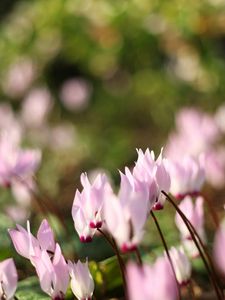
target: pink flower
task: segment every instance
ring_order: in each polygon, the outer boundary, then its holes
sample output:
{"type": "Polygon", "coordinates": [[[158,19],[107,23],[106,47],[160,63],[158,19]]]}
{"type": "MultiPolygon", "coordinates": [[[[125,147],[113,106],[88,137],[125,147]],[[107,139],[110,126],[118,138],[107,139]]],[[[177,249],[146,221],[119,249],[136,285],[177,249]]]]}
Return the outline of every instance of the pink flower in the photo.
{"type": "Polygon", "coordinates": [[[206,172],[206,177],[207,181],[214,187],[217,188],[221,188],[224,186],[225,182],[225,147],[221,146],[222,147],[212,149],[207,152],[205,161],[206,161],[206,168],[205,166],[206,172]]]}
{"type": "MultiPolygon", "coordinates": [[[[182,201],[179,206],[180,209],[193,226],[202,240],[205,241],[204,220],[204,215],[203,198],[201,197],[197,197],[197,198],[194,205],[191,197],[187,196],[182,201]]],[[[176,213],[175,220],[177,227],[179,230],[181,234],[182,239],[192,240],[189,232],[185,224],[181,218],[178,213],[176,213]]]]}
{"type": "Polygon", "coordinates": [[[43,220],[40,226],[37,234],[37,238],[34,237],[30,231],[30,224],[28,220],[27,223],[27,230],[25,230],[22,226],[18,225],[17,224],[17,229],[10,229],[9,232],[11,239],[16,250],[20,255],[32,261],[32,257],[35,256],[39,256],[41,251],[44,250],[51,252],[49,253],[54,253],[55,249],[55,244],[53,232],[48,223],[47,220],[43,220]]]}
{"type": "Polygon", "coordinates": [[[199,192],[204,182],[205,178],[204,164],[203,157],[200,157],[199,160],[193,158],[189,156],[185,156],[182,160],[176,161],[177,162],[168,160],[167,163],[167,167],[170,174],[171,182],[170,192],[179,199],[183,199],[187,195],[197,195],[199,192]]]}
{"type": "Polygon", "coordinates": [[[5,299],[7,300],[12,299],[15,293],[17,286],[18,277],[15,265],[13,259],[10,258],[0,262],[0,297],[1,299],[5,299]]]}
{"type": "Polygon", "coordinates": [[[1,103],[0,106],[0,129],[2,132],[6,132],[10,138],[11,139],[15,141],[15,142],[19,144],[21,140],[22,136],[23,130],[22,126],[16,116],[12,108],[9,104],[3,103],[1,103]]]}
{"type": "Polygon", "coordinates": [[[63,300],[67,290],[69,283],[69,273],[68,266],[61,252],[60,245],[56,244],[55,252],[53,257],[51,260],[48,253],[46,250],[42,250],[38,256],[34,256],[32,259],[37,272],[42,290],[50,296],[54,300],[63,300]]]}
{"type": "Polygon", "coordinates": [[[22,104],[22,121],[29,127],[40,127],[45,123],[49,113],[52,107],[52,100],[50,92],[45,88],[43,87],[41,88],[36,88],[30,91],[28,95],[25,99],[22,104]],[[31,112],[36,112],[32,114],[31,112]]]}
{"type": "Polygon", "coordinates": [[[37,187],[33,178],[29,176],[27,177],[29,178],[24,178],[20,180],[13,180],[11,183],[11,190],[14,197],[18,204],[22,206],[24,208],[29,208],[30,206],[33,194],[33,192],[37,190],[37,187]]]}
{"type": "Polygon", "coordinates": [[[223,222],[220,226],[216,233],[214,241],[214,246],[213,251],[214,255],[214,259],[218,268],[225,276],[225,257],[224,253],[225,245],[225,222],[223,222]]]}
{"type": "Polygon", "coordinates": [[[176,282],[169,263],[167,259],[163,257],[158,258],[153,266],[143,265],[143,267],[139,267],[133,263],[129,263],[127,267],[127,276],[128,290],[129,300],[157,300],[161,299],[172,300],[176,300],[177,296],[176,282]]]}
{"type": "Polygon", "coordinates": [[[62,89],[60,95],[62,101],[66,108],[72,111],[81,110],[87,107],[92,89],[92,88],[89,83],[85,80],[81,79],[74,79],[76,78],[68,80],[63,84],[62,89]]]}
{"type": "Polygon", "coordinates": [[[141,149],[137,150],[138,154],[138,159],[135,166],[133,170],[133,175],[139,180],[145,183],[148,187],[149,191],[149,195],[150,207],[154,205],[153,209],[159,209],[163,208],[163,206],[165,199],[164,195],[160,194],[162,190],[168,193],[170,185],[170,177],[168,172],[166,168],[166,159],[162,159],[162,149],[158,158],[155,161],[155,156],[153,151],[150,152],[148,148],[144,154],[141,149]]]}
{"type": "Polygon", "coordinates": [[[206,152],[218,139],[220,135],[220,132],[216,123],[214,119],[209,115],[190,107],[191,108],[185,108],[179,111],[176,117],[176,132],[174,132],[169,136],[169,140],[166,149],[166,155],[170,158],[176,160],[182,159],[184,154],[189,155],[196,157],[200,154],[206,152]]]}
{"type": "Polygon", "coordinates": [[[109,231],[116,240],[122,251],[127,252],[125,251],[134,250],[139,242],[140,242],[144,232],[143,228],[145,224],[149,210],[148,192],[148,188],[145,183],[141,182],[137,179],[133,177],[129,170],[126,167],[125,174],[121,173],[121,184],[119,193],[117,197],[114,195],[106,199],[104,206],[104,214],[106,226],[109,231]]]}
{"type": "Polygon", "coordinates": [[[12,180],[18,179],[25,177],[31,176],[35,172],[38,167],[41,158],[41,154],[39,150],[22,150],[19,146],[16,141],[9,137],[5,131],[0,138],[0,184],[3,186],[7,186],[11,184],[12,180]]]}
{"type": "Polygon", "coordinates": [[[25,92],[31,84],[36,76],[36,67],[31,59],[27,57],[26,57],[19,59],[17,62],[10,66],[4,82],[3,83],[3,88],[6,94],[7,94],[12,97],[19,97],[25,93],[25,92]]]}
{"type": "Polygon", "coordinates": [[[69,261],[68,265],[71,278],[71,288],[75,296],[80,300],[87,300],[91,299],[93,294],[94,288],[94,282],[91,274],[88,267],[88,261],[84,262],[86,263],[81,263],[78,259],[78,262],[73,264],[73,263],[69,261]]]}
{"type": "Polygon", "coordinates": [[[83,188],[81,193],[77,190],[76,192],[72,209],[72,214],[74,222],[75,228],[83,242],[91,239],[95,231],[91,229],[99,228],[102,226],[103,218],[102,214],[103,212],[103,204],[105,200],[112,192],[111,188],[106,176],[102,174],[98,175],[92,184],[88,180],[87,174],[83,173],[81,176],[81,181],[83,188]]]}
{"type": "Polygon", "coordinates": [[[96,231],[96,229],[91,228],[88,221],[85,216],[82,209],[77,206],[73,206],[72,210],[72,214],[75,228],[80,238],[80,241],[83,242],[91,242],[92,240],[92,238],[96,231]]]}
{"type": "Polygon", "coordinates": [[[179,248],[172,247],[169,252],[170,252],[170,255],[174,269],[176,276],[177,280],[181,286],[187,284],[191,276],[191,264],[187,256],[184,251],[183,247],[179,247],[179,248]]]}

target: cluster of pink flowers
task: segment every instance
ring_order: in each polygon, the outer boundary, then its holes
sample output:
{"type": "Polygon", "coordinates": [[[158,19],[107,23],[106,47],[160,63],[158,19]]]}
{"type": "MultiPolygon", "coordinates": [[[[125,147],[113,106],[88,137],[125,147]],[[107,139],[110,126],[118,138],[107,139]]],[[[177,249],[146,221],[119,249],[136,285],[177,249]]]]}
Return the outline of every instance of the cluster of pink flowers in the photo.
{"type": "MultiPolygon", "coordinates": [[[[76,190],[72,211],[72,215],[75,228],[82,242],[90,242],[97,231],[105,233],[115,241],[121,252],[135,251],[142,240],[146,222],[152,211],[164,209],[165,195],[170,192],[181,202],[177,205],[195,229],[198,235],[205,244],[206,238],[204,227],[204,217],[203,198],[199,194],[205,178],[204,165],[205,159],[187,157],[180,163],[163,158],[162,149],[157,159],[153,152],[137,150],[138,158],[132,170],[126,167],[124,173],[120,171],[120,186],[118,192],[114,192],[109,179],[105,174],[98,174],[94,180],[89,180],[86,173],[81,174],[82,191],[76,190]]],[[[30,260],[39,278],[41,289],[54,300],[64,300],[70,282],[73,293],[80,300],[88,300],[92,298],[94,287],[94,282],[88,267],[88,262],[83,263],[79,261],[75,263],[65,260],[60,247],[55,241],[53,232],[47,221],[43,220],[38,230],[36,238],[31,232],[29,220],[27,224],[27,230],[18,224],[16,229],[10,229],[9,234],[16,250],[20,255],[30,260]]],[[[127,263],[125,275],[127,282],[127,290],[130,300],[138,300],[177,299],[179,286],[187,285],[191,276],[191,265],[187,254],[191,257],[195,257],[199,254],[191,235],[182,218],[177,211],[175,219],[176,224],[180,232],[183,247],[172,247],[169,252],[170,261],[166,255],[158,258],[152,266],[147,264],[139,265],[132,263],[127,263]]],[[[224,264],[219,265],[223,251],[225,233],[224,226],[220,226],[215,238],[214,249],[215,259],[221,271],[225,272],[224,264]]],[[[7,294],[7,284],[3,285],[8,280],[13,286],[12,290],[14,295],[18,275],[14,275],[13,279],[2,280],[2,292],[7,294]]],[[[27,168],[18,167],[19,173],[27,168]]],[[[17,165],[24,165],[22,159],[17,165]]]]}
{"type": "Polygon", "coordinates": [[[21,226],[17,224],[17,229],[13,229],[9,230],[10,237],[17,252],[22,256],[30,260],[30,261],[35,268],[39,279],[42,290],[54,300],[64,300],[69,283],[70,278],[71,276],[71,288],[76,297],[80,300],[91,298],[94,290],[94,283],[91,275],[89,271],[87,262],[83,263],[79,261],[77,263],[67,262],[63,255],[59,244],[55,242],[53,232],[47,221],[48,220],[43,220],[40,226],[36,237],[31,233],[29,221],[27,223],[27,231],[21,226]]]}
{"type": "Polygon", "coordinates": [[[120,172],[121,183],[119,191],[117,195],[114,193],[109,181],[106,176],[102,174],[98,175],[94,182],[91,184],[88,179],[86,174],[81,174],[81,181],[83,188],[82,192],[76,191],[72,211],[75,228],[83,242],[90,242],[97,229],[102,227],[110,232],[117,242],[121,249],[125,252],[129,250],[135,249],[137,244],[141,241],[143,234],[146,221],[151,209],[162,209],[165,199],[161,192],[163,190],[168,193],[170,185],[170,177],[166,167],[166,160],[162,158],[162,150],[156,161],[153,153],[147,149],[145,153],[138,149],[138,158],[132,172],[127,168],[125,168],[125,173],[120,172]]]}
{"type": "Polygon", "coordinates": [[[168,142],[165,151],[168,158],[169,158],[177,164],[181,164],[181,162],[185,156],[194,158],[198,161],[200,156],[205,156],[205,175],[208,182],[215,188],[222,188],[225,184],[225,149],[224,144],[221,144],[224,138],[224,107],[220,107],[214,116],[202,112],[194,108],[183,108],[176,116],[176,130],[169,135],[168,142]]]}

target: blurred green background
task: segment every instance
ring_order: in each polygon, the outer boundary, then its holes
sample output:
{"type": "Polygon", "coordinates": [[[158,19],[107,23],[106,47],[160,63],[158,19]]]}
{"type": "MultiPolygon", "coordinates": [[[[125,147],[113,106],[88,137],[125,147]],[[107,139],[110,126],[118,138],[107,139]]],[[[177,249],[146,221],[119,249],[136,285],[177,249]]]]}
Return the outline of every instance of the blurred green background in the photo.
{"type": "Polygon", "coordinates": [[[2,101],[11,101],[17,110],[25,94],[32,86],[44,85],[50,90],[55,100],[54,110],[51,116],[51,121],[56,123],[64,119],[75,124],[79,134],[85,142],[85,159],[90,167],[102,167],[112,171],[132,161],[135,156],[134,148],[150,146],[154,150],[165,143],[165,139],[173,124],[175,112],[184,105],[194,105],[213,112],[224,99],[225,49],[225,19],[224,0],[194,1],[150,1],[144,0],[140,1],[58,0],[9,1],[2,0],[0,7],[1,16],[0,37],[0,74],[2,88],[0,92],[2,101]],[[91,95],[85,108],[71,112],[65,108],[59,98],[60,89],[65,81],[71,78],[82,78],[91,85],[91,95]],[[7,83],[7,75],[14,64],[19,64],[26,61],[32,63],[35,71],[27,87],[21,92],[10,92],[7,83]]]}
{"type": "MultiPolygon", "coordinates": [[[[150,148],[158,151],[166,142],[168,134],[174,126],[175,114],[183,106],[194,106],[208,112],[214,112],[225,100],[225,0],[184,1],[180,0],[161,1],[151,0],[47,0],[1,0],[0,7],[0,98],[2,103],[10,104],[16,116],[20,119],[24,101],[35,88],[43,88],[50,94],[53,103],[46,123],[35,127],[24,125],[24,145],[39,147],[43,150],[43,161],[37,177],[42,191],[51,199],[68,221],[69,231],[74,233],[70,212],[75,190],[79,185],[79,176],[82,171],[105,169],[110,173],[115,183],[119,183],[118,169],[123,170],[125,165],[131,165],[136,158],[135,148],[150,148]],[[80,95],[69,104],[67,100],[75,94],[80,95]],[[65,87],[67,82],[72,82],[71,93],[65,87]]],[[[91,252],[76,241],[72,244],[68,242],[67,247],[71,250],[75,244],[84,257],[91,252]]],[[[170,233],[172,242],[178,237],[174,233],[174,227],[172,223],[170,233]]],[[[3,203],[10,197],[8,190],[1,198],[3,203]]],[[[96,252],[93,256],[100,260],[101,254],[96,252]]],[[[30,116],[35,115],[37,111],[30,109],[30,116]]],[[[5,247],[1,257],[8,255],[5,247]]],[[[4,222],[4,226],[10,227],[14,225],[4,222]]],[[[58,233],[60,239],[60,227],[58,233]]]]}

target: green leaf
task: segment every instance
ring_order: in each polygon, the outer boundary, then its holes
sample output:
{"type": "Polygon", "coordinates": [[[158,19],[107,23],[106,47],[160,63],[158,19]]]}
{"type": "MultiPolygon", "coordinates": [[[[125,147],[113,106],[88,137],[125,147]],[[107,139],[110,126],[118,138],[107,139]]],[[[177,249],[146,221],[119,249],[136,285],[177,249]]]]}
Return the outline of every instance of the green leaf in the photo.
{"type": "Polygon", "coordinates": [[[37,277],[33,276],[19,282],[16,294],[14,295],[16,296],[18,300],[49,300],[50,298],[41,291],[39,282],[37,277]]]}

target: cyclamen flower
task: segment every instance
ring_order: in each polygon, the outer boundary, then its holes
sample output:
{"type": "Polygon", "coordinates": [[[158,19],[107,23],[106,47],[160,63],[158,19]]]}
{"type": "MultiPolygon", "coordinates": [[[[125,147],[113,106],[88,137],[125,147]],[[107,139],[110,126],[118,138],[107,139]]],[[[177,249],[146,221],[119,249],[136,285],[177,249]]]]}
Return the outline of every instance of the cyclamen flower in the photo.
{"type": "Polygon", "coordinates": [[[199,160],[193,158],[189,156],[184,156],[183,160],[175,161],[167,161],[167,167],[170,174],[171,180],[171,184],[170,191],[173,195],[179,199],[183,199],[187,195],[197,195],[199,192],[204,182],[205,178],[205,172],[203,162],[203,157],[200,157],[199,160]]]}
{"type": "Polygon", "coordinates": [[[94,289],[94,282],[91,274],[88,267],[88,261],[84,262],[86,263],[81,263],[78,259],[78,262],[73,264],[73,263],[69,261],[68,263],[70,276],[71,276],[71,288],[75,296],[80,300],[90,300],[92,297],[94,289]]]}
{"type": "Polygon", "coordinates": [[[104,208],[104,214],[106,226],[109,231],[116,240],[122,251],[125,252],[130,250],[134,250],[139,242],[140,242],[143,235],[143,228],[145,224],[149,210],[148,189],[145,183],[141,182],[134,178],[128,169],[126,169],[125,174],[121,173],[121,184],[119,193],[117,198],[115,195],[113,195],[105,201],[104,208]]]}
{"type": "Polygon", "coordinates": [[[162,190],[168,193],[170,185],[170,177],[168,172],[166,168],[166,159],[162,157],[162,149],[158,158],[155,161],[155,156],[153,151],[150,152],[148,148],[144,154],[141,149],[137,150],[138,154],[138,158],[135,166],[133,172],[134,177],[143,182],[148,186],[149,191],[149,195],[150,207],[154,206],[153,209],[162,209],[165,200],[165,196],[161,194],[162,190]]]}
{"type": "MultiPolygon", "coordinates": [[[[197,198],[194,205],[191,197],[187,196],[182,201],[179,206],[180,209],[193,226],[202,240],[204,241],[205,240],[204,221],[204,215],[203,198],[201,197],[197,197],[197,198]]],[[[175,220],[177,227],[179,230],[181,234],[182,239],[186,240],[184,239],[190,240],[192,239],[188,229],[182,219],[179,215],[180,214],[176,213],[175,220]]]]}
{"type": "Polygon", "coordinates": [[[0,262],[0,299],[5,299],[7,300],[12,299],[15,293],[17,286],[18,277],[15,265],[13,259],[10,258],[0,262]]]}
{"type": "Polygon", "coordinates": [[[60,245],[56,244],[55,252],[53,257],[51,260],[48,253],[46,250],[42,250],[38,256],[33,256],[32,260],[36,269],[39,279],[42,290],[50,296],[54,300],[63,300],[67,290],[69,283],[69,273],[68,266],[61,252],[60,245]]]}
{"type": "Polygon", "coordinates": [[[170,255],[174,269],[176,275],[177,281],[178,281],[180,285],[185,285],[188,283],[191,276],[191,264],[187,256],[184,251],[183,247],[179,247],[179,248],[172,247],[169,252],[170,252],[170,255]]]}
{"type": "Polygon", "coordinates": [[[171,269],[171,267],[167,259],[163,257],[158,258],[153,266],[143,265],[141,268],[133,263],[129,263],[127,267],[127,279],[129,300],[158,300],[160,299],[173,300],[177,299],[177,292],[176,281],[171,269]]]}
{"type": "Polygon", "coordinates": [[[94,228],[101,228],[103,220],[103,204],[105,199],[109,197],[112,192],[110,185],[107,180],[106,176],[102,174],[98,175],[92,185],[89,181],[86,172],[81,175],[81,182],[83,189],[81,193],[77,190],[76,192],[72,209],[72,215],[74,222],[75,228],[83,242],[90,241],[95,232],[94,228]]]}
{"type": "Polygon", "coordinates": [[[47,220],[43,220],[40,226],[37,234],[37,238],[34,237],[30,231],[30,224],[28,220],[27,223],[27,230],[26,230],[21,226],[16,224],[17,228],[18,229],[10,229],[9,232],[12,241],[15,248],[18,253],[19,254],[24,257],[31,260],[32,264],[33,262],[32,257],[35,256],[39,256],[42,250],[45,250],[51,253],[54,253],[55,249],[55,244],[53,232],[48,223],[47,220]]]}
{"type": "Polygon", "coordinates": [[[14,179],[20,179],[26,177],[33,174],[37,169],[41,158],[41,154],[39,150],[22,150],[17,143],[13,138],[14,137],[10,137],[5,133],[0,136],[0,185],[5,186],[9,186],[14,179]]]}
{"type": "Polygon", "coordinates": [[[225,275],[225,258],[224,254],[225,244],[225,221],[223,221],[216,233],[214,241],[214,247],[213,251],[214,255],[214,259],[219,270],[225,275]]]}
{"type": "Polygon", "coordinates": [[[176,132],[172,132],[172,133],[169,137],[168,142],[166,148],[166,155],[170,158],[176,160],[182,159],[184,154],[193,156],[197,158],[199,154],[207,152],[209,148],[211,148],[220,137],[220,132],[218,127],[215,121],[211,116],[207,114],[190,107],[180,110],[176,116],[176,132]]]}

